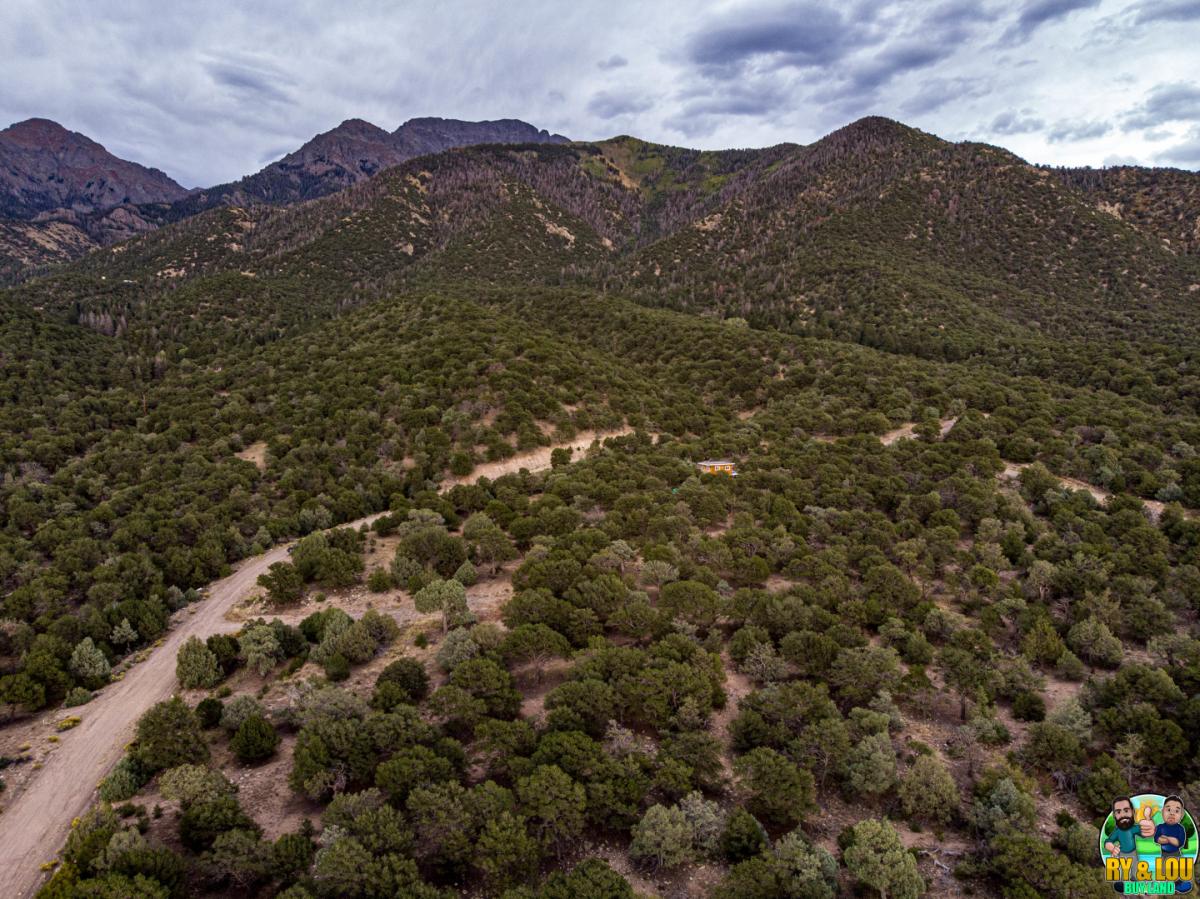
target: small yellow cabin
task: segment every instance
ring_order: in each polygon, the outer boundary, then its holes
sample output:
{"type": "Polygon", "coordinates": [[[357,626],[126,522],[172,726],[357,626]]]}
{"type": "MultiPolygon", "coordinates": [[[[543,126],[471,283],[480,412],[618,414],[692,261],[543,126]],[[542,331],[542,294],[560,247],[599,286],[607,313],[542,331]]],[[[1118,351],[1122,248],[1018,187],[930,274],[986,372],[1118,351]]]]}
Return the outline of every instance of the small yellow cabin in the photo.
{"type": "Polygon", "coordinates": [[[721,474],[729,476],[737,476],[736,463],[729,460],[704,460],[697,463],[700,472],[706,474],[721,474]]]}

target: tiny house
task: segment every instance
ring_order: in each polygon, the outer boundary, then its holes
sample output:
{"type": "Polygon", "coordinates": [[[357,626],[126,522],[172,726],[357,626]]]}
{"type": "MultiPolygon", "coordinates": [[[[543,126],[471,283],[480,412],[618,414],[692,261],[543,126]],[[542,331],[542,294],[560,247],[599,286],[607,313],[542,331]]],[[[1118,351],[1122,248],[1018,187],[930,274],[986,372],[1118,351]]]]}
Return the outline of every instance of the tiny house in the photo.
{"type": "Polygon", "coordinates": [[[697,463],[700,472],[706,474],[721,474],[729,476],[737,476],[736,463],[729,460],[704,460],[697,463]]]}

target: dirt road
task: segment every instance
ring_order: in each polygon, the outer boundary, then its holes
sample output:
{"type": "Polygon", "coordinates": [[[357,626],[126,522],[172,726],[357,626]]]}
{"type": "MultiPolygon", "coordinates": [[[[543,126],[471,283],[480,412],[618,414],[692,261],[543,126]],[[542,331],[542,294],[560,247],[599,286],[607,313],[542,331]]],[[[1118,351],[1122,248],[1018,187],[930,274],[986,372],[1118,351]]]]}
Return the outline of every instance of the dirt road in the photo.
{"type": "MultiPolygon", "coordinates": [[[[176,688],[175,669],[177,651],[189,637],[236,631],[241,624],[226,620],[225,613],[255,588],[257,579],[272,563],[287,559],[287,545],[279,545],[265,554],[242,561],[231,575],[209,585],[207,599],[179,612],[166,639],[141,663],[133,666],[122,680],[108,685],[94,700],[77,710],[83,723],[62,735],[62,741],[24,791],[0,813],[0,898],[25,899],[34,895],[46,875],[39,866],[55,858],[65,841],[72,819],[82,815],[95,800],[95,789],[120,758],[126,745],[133,737],[137,719],[154,704],[170,697],[176,688]]],[[[502,462],[480,466],[468,477],[445,482],[443,489],[481,477],[493,478],[524,468],[534,471],[549,468],[551,451],[559,446],[576,448],[575,458],[595,440],[630,432],[626,430],[581,433],[574,440],[520,454],[502,462]]],[[[354,527],[374,521],[381,513],[342,525],[354,527]]]]}
{"type": "Polygon", "coordinates": [[[572,460],[578,460],[594,441],[621,436],[633,433],[633,429],[628,427],[614,430],[602,431],[580,431],[573,440],[530,450],[496,462],[487,462],[476,466],[468,476],[450,478],[443,482],[443,490],[459,484],[470,483],[482,478],[496,479],[505,475],[517,473],[523,468],[533,472],[550,468],[552,451],[564,447],[573,450],[572,460]]]}
{"type": "MultiPolygon", "coordinates": [[[[1061,485],[1072,490],[1089,492],[1099,504],[1105,504],[1111,495],[1109,491],[1078,479],[1065,476],[1054,475],[1061,485]]],[[[884,445],[891,445],[902,439],[910,439],[915,437],[915,423],[908,423],[901,427],[880,436],[880,442],[884,445]]],[[[1141,503],[1150,514],[1152,520],[1157,521],[1161,516],[1165,508],[1165,503],[1155,500],[1140,498],[1141,503]]],[[[1004,479],[1018,479],[1021,471],[1028,467],[1030,463],[1020,463],[1006,462],[1000,477],[1004,479]]],[[[941,420],[941,437],[945,438],[957,421],[957,417],[941,420]]],[[[1184,516],[1190,518],[1195,517],[1195,511],[1185,509],[1184,516]]]]}
{"type": "Polygon", "coordinates": [[[108,685],[100,695],[78,711],[83,723],[62,736],[62,745],[48,757],[40,773],[0,816],[0,895],[23,898],[33,895],[43,878],[39,865],[54,858],[65,840],[70,821],[82,814],[94,800],[95,788],[120,757],[141,714],[153,704],[170,697],[176,685],[174,668],[177,651],[186,639],[236,629],[238,625],[224,621],[224,612],[256,584],[257,577],[276,561],[287,559],[286,546],[279,546],[262,555],[243,561],[231,575],[211,585],[206,600],[181,611],[166,639],[145,661],[132,667],[121,681],[108,685]]]}
{"type": "MultiPolygon", "coordinates": [[[[1103,505],[1112,495],[1109,491],[1075,478],[1055,475],[1060,484],[1064,487],[1077,491],[1085,491],[1091,494],[1096,501],[1103,505]]],[[[1154,521],[1158,521],[1167,507],[1164,502],[1137,497],[1143,506],[1150,514],[1150,518],[1154,521]]],[[[1007,479],[1018,479],[1022,470],[1029,467],[1030,463],[1018,463],[1006,462],[1000,477],[1007,479]]],[[[1197,514],[1195,510],[1184,509],[1182,515],[1187,518],[1195,518],[1197,514]]]]}

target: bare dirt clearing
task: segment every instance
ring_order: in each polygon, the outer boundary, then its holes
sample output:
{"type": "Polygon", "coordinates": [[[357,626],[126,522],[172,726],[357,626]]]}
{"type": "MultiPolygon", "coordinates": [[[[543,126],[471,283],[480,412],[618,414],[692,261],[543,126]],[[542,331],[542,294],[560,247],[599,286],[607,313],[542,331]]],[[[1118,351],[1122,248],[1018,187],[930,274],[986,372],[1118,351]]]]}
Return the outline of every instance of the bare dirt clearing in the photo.
{"type": "Polygon", "coordinates": [[[237,458],[250,462],[261,470],[266,469],[266,463],[267,443],[260,441],[250,445],[241,451],[235,454],[237,458]]]}
{"type": "MultiPolygon", "coordinates": [[[[917,423],[909,422],[898,428],[886,432],[879,437],[880,441],[884,446],[889,446],[901,440],[916,438],[916,431],[917,423]]],[[[940,420],[940,435],[943,439],[958,421],[957,416],[940,420]]]]}

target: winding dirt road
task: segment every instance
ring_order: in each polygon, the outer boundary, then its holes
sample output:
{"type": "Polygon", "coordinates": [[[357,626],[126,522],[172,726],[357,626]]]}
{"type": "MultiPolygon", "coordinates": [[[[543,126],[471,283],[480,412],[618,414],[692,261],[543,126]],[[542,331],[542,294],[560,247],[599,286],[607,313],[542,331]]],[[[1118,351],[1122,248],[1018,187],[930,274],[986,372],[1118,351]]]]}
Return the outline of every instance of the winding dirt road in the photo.
{"type": "MultiPolygon", "coordinates": [[[[95,789],[120,758],[127,743],[133,738],[137,719],[154,704],[169,698],[175,690],[175,663],[178,650],[189,637],[235,632],[241,623],[225,619],[226,612],[255,588],[258,577],[273,563],[287,559],[287,543],[240,563],[232,574],[209,585],[206,599],[177,613],[170,633],[146,660],[130,668],[123,679],[109,685],[79,712],[83,723],[62,735],[62,742],[18,797],[0,813],[0,898],[25,899],[34,895],[46,875],[39,866],[55,858],[67,837],[72,820],[80,816],[95,802],[95,789]]],[[[548,468],[553,448],[572,447],[575,459],[595,441],[630,433],[629,428],[612,431],[582,432],[573,440],[519,454],[504,461],[479,466],[469,477],[445,481],[443,489],[483,477],[495,478],[524,469],[535,471],[548,468]]],[[[370,523],[385,513],[378,513],[341,526],[354,527],[370,523]]]]}

